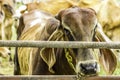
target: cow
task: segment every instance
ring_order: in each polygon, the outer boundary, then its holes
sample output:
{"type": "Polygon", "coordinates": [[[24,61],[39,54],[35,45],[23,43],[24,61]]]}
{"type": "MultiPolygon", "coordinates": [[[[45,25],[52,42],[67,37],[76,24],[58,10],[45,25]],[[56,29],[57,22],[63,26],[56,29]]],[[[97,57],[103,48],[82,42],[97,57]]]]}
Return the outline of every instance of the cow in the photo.
{"type": "MultiPolygon", "coordinates": [[[[36,41],[34,40],[41,41],[84,41],[89,42],[95,40],[94,38],[99,41],[101,41],[101,39],[99,40],[99,34],[101,37],[102,33],[98,34],[95,37],[95,33],[97,24],[97,20],[95,11],[92,9],[86,8],[72,7],[67,9],[66,9],[59,12],[55,17],[49,14],[49,15],[42,11],[36,10],[30,11],[30,12],[23,15],[20,19],[20,26],[18,26],[17,35],[18,33],[18,40],[31,40],[36,41]]],[[[78,74],[82,76],[89,76],[96,75],[99,71],[99,66],[98,62],[95,58],[94,51],[93,49],[81,48],[33,48],[30,47],[26,48],[21,47],[17,47],[16,50],[14,62],[15,63],[14,72],[15,75],[71,75],[78,74]]],[[[101,48],[101,56],[100,54],[101,59],[106,58],[100,62],[108,63],[104,67],[111,72],[115,71],[116,63],[116,58],[114,54],[107,49],[108,50],[104,49],[103,52],[101,48]],[[110,57],[108,58],[105,56],[104,58],[104,54],[109,51],[109,53],[110,57]],[[109,62],[111,59],[114,63],[109,62]],[[114,64],[114,66],[110,66],[113,65],[114,64]]]]}
{"type": "MultiPolygon", "coordinates": [[[[12,36],[12,27],[13,23],[12,16],[14,13],[14,9],[13,5],[14,1],[12,0],[0,0],[0,40],[10,40],[12,36]]],[[[10,52],[9,48],[5,47],[0,47],[0,53],[1,57],[5,57],[4,58],[8,56],[9,54],[10,56],[10,52]]],[[[10,59],[11,61],[11,56],[10,59]]]]}

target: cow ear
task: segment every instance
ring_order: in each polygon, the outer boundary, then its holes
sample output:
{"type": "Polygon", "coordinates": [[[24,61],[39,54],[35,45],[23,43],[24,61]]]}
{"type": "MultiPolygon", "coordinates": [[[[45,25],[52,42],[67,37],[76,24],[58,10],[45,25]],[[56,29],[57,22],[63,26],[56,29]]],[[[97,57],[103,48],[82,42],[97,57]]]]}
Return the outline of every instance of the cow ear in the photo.
{"type": "Polygon", "coordinates": [[[55,17],[57,19],[61,21],[62,15],[64,14],[65,10],[62,10],[59,12],[58,13],[55,17]]]}
{"type": "MultiPolygon", "coordinates": [[[[56,61],[56,59],[55,55],[56,57],[55,52],[55,48],[42,48],[40,51],[40,55],[41,57],[48,66],[50,72],[53,73],[54,73],[53,69],[52,68],[54,65],[56,61]]],[[[63,34],[60,30],[56,29],[51,35],[48,40],[49,41],[58,41],[64,39],[62,38],[63,34]]]]}
{"type": "Polygon", "coordinates": [[[100,49],[100,55],[99,60],[100,64],[104,67],[103,68],[107,74],[111,74],[115,71],[117,64],[117,60],[113,50],[109,49],[100,49]]]}
{"type": "MultiPolygon", "coordinates": [[[[99,49],[100,51],[100,55],[99,60],[100,64],[104,67],[103,68],[107,74],[111,74],[115,71],[117,64],[117,59],[115,53],[116,52],[112,49],[99,49]]],[[[104,33],[100,24],[98,24],[96,31],[96,36],[95,37],[98,42],[111,42],[111,41],[104,33]]]]}
{"type": "Polygon", "coordinates": [[[56,61],[55,55],[54,48],[42,48],[40,52],[40,55],[41,57],[48,66],[50,72],[53,73],[54,73],[54,70],[52,68],[56,61]]]}
{"type": "MultiPolygon", "coordinates": [[[[49,20],[45,27],[45,32],[50,35],[47,37],[47,41],[57,41],[61,39],[62,39],[63,33],[62,31],[58,29],[59,25],[60,25],[59,22],[55,22],[55,24],[53,20],[51,20],[53,21],[49,20]]],[[[56,54],[55,56],[56,52],[55,54],[55,48],[42,48],[40,51],[40,55],[44,62],[48,65],[48,69],[51,73],[55,73],[53,69],[52,69],[54,65],[56,62],[56,56],[55,58],[56,54]]],[[[44,36],[45,38],[45,35],[44,36]]]]}

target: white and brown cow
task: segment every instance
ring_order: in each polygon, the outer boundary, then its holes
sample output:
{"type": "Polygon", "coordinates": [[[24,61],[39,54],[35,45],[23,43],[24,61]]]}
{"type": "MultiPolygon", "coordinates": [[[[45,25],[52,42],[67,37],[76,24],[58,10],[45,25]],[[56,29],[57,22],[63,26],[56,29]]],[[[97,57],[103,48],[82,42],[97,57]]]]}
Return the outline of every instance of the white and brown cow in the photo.
{"type": "MultiPolygon", "coordinates": [[[[72,7],[61,11],[54,17],[51,15],[41,11],[37,10],[30,11],[30,12],[23,15],[20,19],[20,26],[19,24],[17,35],[18,33],[18,40],[31,40],[36,41],[34,40],[41,41],[84,41],[89,42],[93,41],[94,37],[98,39],[99,41],[99,35],[94,36],[97,24],[97,20],[95,11],[91,9],[88,9],[76,7],[72,7]]],[[[15,62],[15,69],[14,74],[29,75],[49,75],[53,74],[56,75],[71,75],[79,73],[81,75],[97,75],[97,74],[99,70],[99,66],[98,62],[95,58],[94,51],[93,49],[81,48],[73,48],[75,49],[67,48],[35,48],[27,47],[29,48],[18,47],[17,49],[16,47],[15,62]]],[[[108,61],[102,60],[108,65],[104,66],[108,69],[107,70],[111,69],[112,73],[115,69],[116,65],[116,58],[114,54],[108,50],[104,49],[103,52],[101,48],[101,57],[104,57],[104,54],[109,51],[110,53],[109,52],[110,57],[108,59],[105,55],[106,60],[108,61]],[[112,63],[112,65],[109,61],[111,60],[115,63],[112,63]],[[113,65],[114,64],[114,66],[110,66],[113,65]]],[[[102,35],[101,33],[100,36],[102,35]]]]}

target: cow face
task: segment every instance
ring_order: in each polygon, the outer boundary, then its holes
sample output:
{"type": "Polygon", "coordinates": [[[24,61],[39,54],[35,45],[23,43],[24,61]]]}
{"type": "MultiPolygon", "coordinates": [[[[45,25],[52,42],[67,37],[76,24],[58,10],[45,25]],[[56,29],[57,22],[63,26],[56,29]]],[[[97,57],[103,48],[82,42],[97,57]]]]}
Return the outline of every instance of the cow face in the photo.
{"type": "MultiPolygon", "coordinates": [[[[69,37],[69,40],[78,41],[82,41],[91,42],[93,37],[94,31],[97,21],[95,13],[92,9],[81,9],[77,7],[73,7],[62,11],[58,14],[57,18],[60,19],[61,23],[62,27],[63,25],[64,30],[69,32],[72,37],[69,37]]],[[[92,49],[88,49],[84,48],[85,49],[78,48],[80,49],[75,49],[76,63],[76,72],[80,74],[81,75],[96,75],[99,69],[97,62],[94,57],[92,49]]]]}
{"type": "Polygon", "coordinates": [[[15,4],[14,0],[0,0],[1,5],[0,3],[1,8],[4,12],[6,17],[12,17],[15,12],[14,9],[14,4],[15,4]]]}

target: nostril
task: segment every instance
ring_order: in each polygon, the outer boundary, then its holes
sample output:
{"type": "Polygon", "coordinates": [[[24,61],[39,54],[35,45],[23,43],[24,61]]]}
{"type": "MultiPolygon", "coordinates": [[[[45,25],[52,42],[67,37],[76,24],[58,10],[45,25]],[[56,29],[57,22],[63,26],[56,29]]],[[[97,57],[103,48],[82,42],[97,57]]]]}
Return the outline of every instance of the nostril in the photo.
{"type": "Polygon", "coordinates": [[[81,63],[80,66],[80,70],[82,74],[87,75],[96,74],[97,72],[97,63],[81,63]]]}
{"type": "Polygon", "coordinates": [[[85,64],[81,63],[80,65],[81,73],[83,74],[87,74],[87,69],[85,64]]]}
{"type": "Polygon", "coordinates": [[[85,65],[81,63],[80,65],[81,69],[86,70],[85,65]]]}

